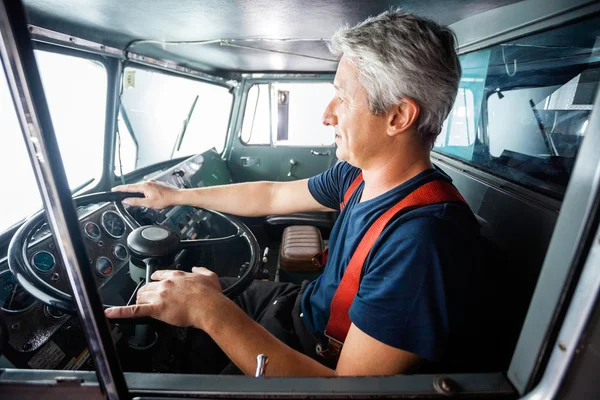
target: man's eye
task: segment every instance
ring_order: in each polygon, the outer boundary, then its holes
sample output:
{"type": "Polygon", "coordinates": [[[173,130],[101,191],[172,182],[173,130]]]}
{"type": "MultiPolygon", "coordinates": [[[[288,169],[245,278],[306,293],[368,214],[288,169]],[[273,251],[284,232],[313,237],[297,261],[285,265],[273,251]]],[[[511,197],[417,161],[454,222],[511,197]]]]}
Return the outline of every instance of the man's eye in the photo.
{"type": "Polygon", "coordinates": [[[343,103],[344,101],[344,99],[340,97],[338,97],[339,101],[343,103]]]}

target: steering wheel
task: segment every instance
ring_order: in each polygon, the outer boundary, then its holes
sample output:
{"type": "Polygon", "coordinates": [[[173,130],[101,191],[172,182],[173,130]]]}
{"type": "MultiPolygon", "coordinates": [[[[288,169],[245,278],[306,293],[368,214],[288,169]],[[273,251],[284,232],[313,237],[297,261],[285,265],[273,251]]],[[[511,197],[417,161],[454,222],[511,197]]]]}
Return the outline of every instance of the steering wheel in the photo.
{"type": "MultiPolygon", "coordinates": [[[[145,197],[140,193],[103,192],[74,198],[75,206],[81,206],[104,202],[113,202],[115,206],[132,231],[127,238],[127,245],[130,255],[130,262],[139,267],[145,268],[147,281],[154,270],[159,266],[171,265],[176,256],[181,250],[201,246],[218,244],[240,239],[246,240],[250,250],[250,260],[249,265],[237,281],[222,292],[227,296],[235,297],[244,291],[252,282],[260,266],[260,247],[255,237],[245,224],[233,217],[211,210],[206,211],[225,220],[236,228],[236,233],[230,236],[191,240],[182,240],[178,233],[160,226],[141,226],[130,215],[122,204],[122,200],[129,197],[145,197]]],[[[8,251],[8,264],[18,283],[28,292],[43,303],[67,313],[76,314],[73,296],[54,287],[40,277],[30,263],[27,254],[32,236],[46,221],[44,209],[31,217],[20,227],[11,240],[8,251]]],[[[104,304],[105,309],[112,306],[104,304]]]]}

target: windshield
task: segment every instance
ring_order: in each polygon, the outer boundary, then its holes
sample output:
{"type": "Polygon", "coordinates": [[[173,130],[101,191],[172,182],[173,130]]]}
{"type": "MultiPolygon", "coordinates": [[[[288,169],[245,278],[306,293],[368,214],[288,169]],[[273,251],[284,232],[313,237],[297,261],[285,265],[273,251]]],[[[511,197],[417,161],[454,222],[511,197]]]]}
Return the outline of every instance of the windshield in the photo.
{"type": "Polygon", "coordinates": [[[116,153],[115,172],[118,176],[136,169],[174,158],[201,153],[213,147],[220,153],[224,148],[233,96],[228,92],[227,88],[212,84],[159,72],[139,68],[127,67],[124,72],[122,102],[119,118],[119,128],[116,153]]]}
{"type": "MultiPolygon", "coordinates": [[[[97,62],[66,55],[36,50],[35,53],[67,177],[72,189],[101,176],[105,123],[107,76],[104,66],[97,62]]],[[[4,195],[0,197],[0,207],[4,210],[15,210],[9,213],[0,213],[0,233],[42,207],[41,200],[25,146],[5,75],[1,73],[0,82],[0,127],[3,143],[0,147],[0,172],[4,187],[17,191],[14,195],[4,195]]]]}

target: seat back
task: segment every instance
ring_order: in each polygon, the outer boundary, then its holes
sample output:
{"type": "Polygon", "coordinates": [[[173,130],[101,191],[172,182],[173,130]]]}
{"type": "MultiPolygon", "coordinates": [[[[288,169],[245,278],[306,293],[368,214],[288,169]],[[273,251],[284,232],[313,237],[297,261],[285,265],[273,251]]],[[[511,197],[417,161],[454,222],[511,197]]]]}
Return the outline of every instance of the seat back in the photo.
{"type": "Polygon", "coordinates": [[[507,370],[536,284],[558,214],[558,209],[554,210],[502,189],[485,183],[464,172],[442,165],[438,165],[449,175],[477,217],[481,226],[482,241],[481,245],[481,268],[476,280],[479,284],[478,293],[479,299],[473,308],[473,325],[475,344],[482,356],[467,366],[470,372],[478,372],[507,370]]]}

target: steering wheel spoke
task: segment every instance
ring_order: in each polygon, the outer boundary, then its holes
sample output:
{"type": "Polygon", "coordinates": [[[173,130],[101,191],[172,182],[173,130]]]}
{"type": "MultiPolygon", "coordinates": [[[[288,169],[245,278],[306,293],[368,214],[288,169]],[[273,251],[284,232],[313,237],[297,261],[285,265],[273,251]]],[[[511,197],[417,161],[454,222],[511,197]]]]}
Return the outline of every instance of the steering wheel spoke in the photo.
{"type": "Polygon", "coordinates": [[[180,241],[181,247],[183,249],[187,249],[198,246],[202,246],[220,244],[225,243],[239,239],[243,236],[241,232],[236,232],[238,233],[232,235],[221,237],[216,238],[196,239],[185,239],[180,241]]]}
{"type": "Polygon", "coordinates": [[[114,201],[113,203],[131,230],[135,230],[135,229],[140,227],[141,226],[131,215],[124,206],[122,202],[120,201],[114,201]]]}

